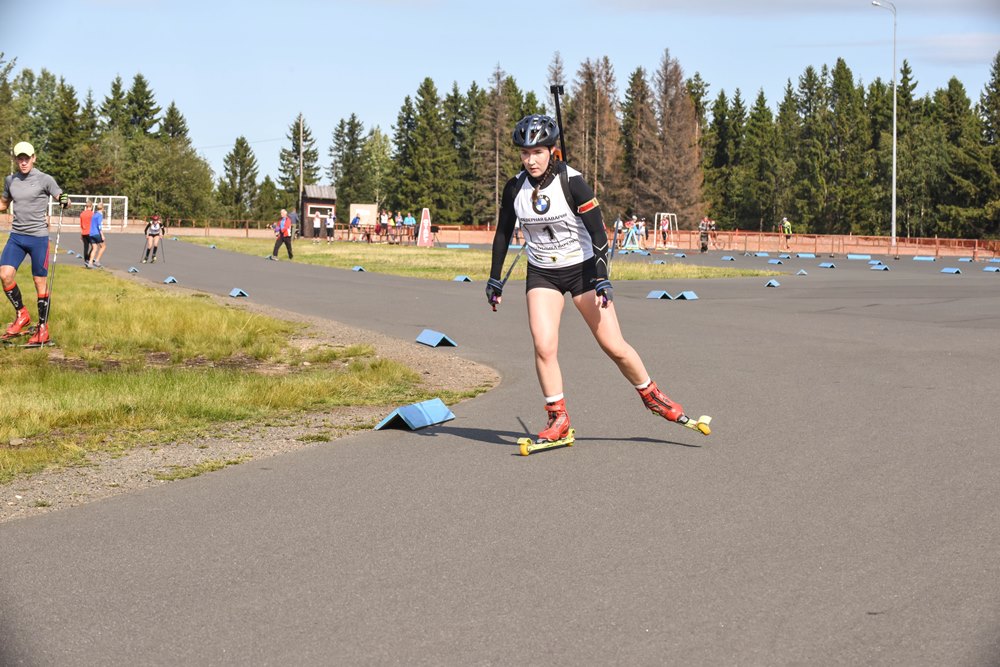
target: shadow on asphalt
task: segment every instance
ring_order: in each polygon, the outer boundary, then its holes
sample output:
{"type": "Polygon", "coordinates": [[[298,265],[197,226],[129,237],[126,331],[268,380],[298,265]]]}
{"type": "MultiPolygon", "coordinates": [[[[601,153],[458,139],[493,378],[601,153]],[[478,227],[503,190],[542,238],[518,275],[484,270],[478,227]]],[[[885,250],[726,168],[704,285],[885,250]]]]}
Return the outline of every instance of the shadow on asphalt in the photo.
{"type": "MultiPolygon", "coordinates": [[[[469,440],[474,440],[489,444],[511,446],[517,446],[517,439],[525,436],[534,437],[523,432],[491,430],[478,428],[439,426],[431,430],[415,432],[419,435],[433,437],[439,434],[451,435],[469,440]]],[[[646,437],[617,438],[607,437],[577,437],[574,442],[611,442],[634,443],[645,443],[671,445],[689,448],[701,448],[701,445],[646,437]]]]}

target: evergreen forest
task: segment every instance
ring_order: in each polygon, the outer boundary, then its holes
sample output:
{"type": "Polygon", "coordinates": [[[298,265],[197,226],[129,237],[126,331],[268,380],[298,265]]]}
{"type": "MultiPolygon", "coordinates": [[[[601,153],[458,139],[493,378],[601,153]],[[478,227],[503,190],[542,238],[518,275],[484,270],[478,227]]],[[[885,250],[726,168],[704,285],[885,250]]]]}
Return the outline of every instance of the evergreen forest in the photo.
{"type": "MultiPolygon", "coordinates": [[[[492,225],[505,182],[519,170],[518,155],[510,140],[512,125],[526,113],[555,112],[551,93],[524,90],[498,64],[482,84],[443,88],[427,77],[402,99],[392,128],[369,127],[355,114],[338,120],[326,146],[314,135],[302,113],[289,118],[275,179],[260,173],[254,149],[245,136],[237,137],[217,175],[192,144],[187,120],[176,104],[158,102],[152,83],[139,72],[128,82],[116,76],[105,93],[80,93],[57,73],[17,68],[16,59],[0,53],[0,137],[9,146],[26,139],[36,147],[38,168],[54,176],[66,191],[76,194],[126,194],[133,217],[159,213],[171,219],[226,225],[231,221],[272,221],[280,208],[297,206],[300,182],[336,185],[340,212],[356,201],[407,212],[429,207],[437,224],[492,225]]],[[[637,68],[620,81],[608,57],[588,59],[569,73],[557,51],[548,66],[547,83],[566,89],[560,100],[569,163],[585,175],[600,199],[606,222],[618,216],[675,212],[682,228],[693,228],[703,214],[714,218],[720,228],[771,231],[784,215],[794,221],[796,233],[888,235],[892,192],[893,82],[859,82],[843,59],[788,78],[781,100],[767,100],[763,92],[717,91],[697,73],[688,76],[667,49],[653,68],[637,68]]],[[[917,97],[918,76],[904,59],[897,76],[897,226],[902,237],[1000,238],[1000,53],[996,54],[985,89],[969,92],[956,77],[943,88],[917,97]]]]}

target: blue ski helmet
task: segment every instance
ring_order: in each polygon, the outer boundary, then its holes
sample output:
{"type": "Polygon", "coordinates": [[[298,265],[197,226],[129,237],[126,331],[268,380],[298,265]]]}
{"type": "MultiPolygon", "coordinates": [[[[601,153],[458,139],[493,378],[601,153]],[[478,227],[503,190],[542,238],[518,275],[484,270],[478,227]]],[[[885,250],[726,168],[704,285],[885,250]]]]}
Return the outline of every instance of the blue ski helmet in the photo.
{"type": "Polygon", "coordinates": [[[544,147],[554,147],[559,136],[559,128],[557,122],[552,118],[545,115],[534,114],[523,117],[516,125],[513,132],[513,145],[523,148],[544,147]]]}

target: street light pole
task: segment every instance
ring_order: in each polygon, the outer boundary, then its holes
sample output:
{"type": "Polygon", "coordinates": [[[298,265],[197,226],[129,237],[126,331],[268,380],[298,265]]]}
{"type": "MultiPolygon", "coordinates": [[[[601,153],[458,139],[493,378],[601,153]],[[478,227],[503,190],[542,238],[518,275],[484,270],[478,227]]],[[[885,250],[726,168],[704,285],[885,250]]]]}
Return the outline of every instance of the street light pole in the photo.
{"type": "Polygon", "coordinates": [[[897,70],[896,61],[896,8],[893,2],[886,0],[872,0],[872,5],[878,7],[886,9],[892,13],[893,21],[893,115],[892,138],[892,183],[891,206],[891,248],[895,251],[897,246],[896,207],[897,175],[897,95],[896,74],[897,70]]]}

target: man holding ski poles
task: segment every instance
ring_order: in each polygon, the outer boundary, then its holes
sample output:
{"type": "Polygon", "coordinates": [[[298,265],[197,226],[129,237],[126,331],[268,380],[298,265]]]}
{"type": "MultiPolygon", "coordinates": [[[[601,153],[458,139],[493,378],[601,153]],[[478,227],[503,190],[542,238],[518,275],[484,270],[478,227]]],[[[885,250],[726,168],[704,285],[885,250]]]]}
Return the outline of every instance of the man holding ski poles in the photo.
{"type": "Polygon", "coordinates": [[[7,210],[10,203],[14,204],[13,221],[10,236],[0,256],[0,277],[5,295],[15,309],[15,318],[0,338],[6,340],[22,335],[31,321],[16,280],[16,272],[26,256],[31,258],[32,273],[38,300],[38,328],[28,340],[28,346],[41,346],[49,342],[48,319],[50,297],[49,290],[48,248],[49,238],[47,211],[49,197],[57,198],[64,210],[69,204],[68,197],[51,176],[34,168],[36,158],[34,148],[30,143],[22,141],[13,148],[18,172],[6,177],[0,202],[0,211],[7,210]]]}

